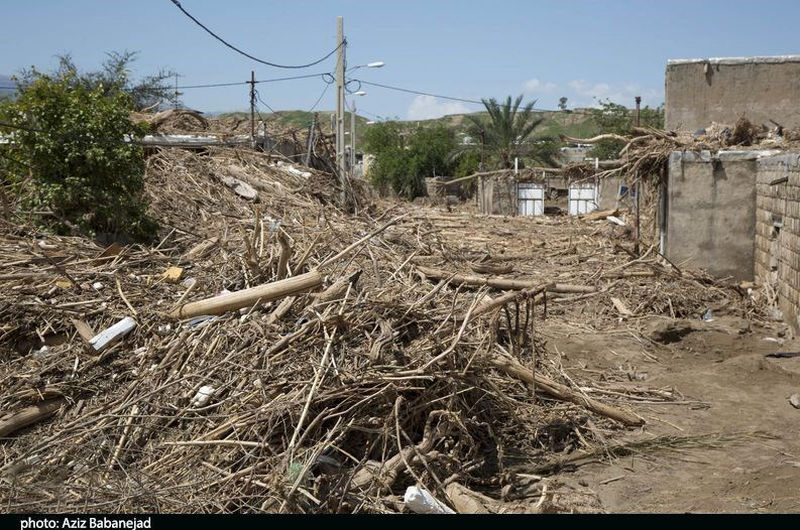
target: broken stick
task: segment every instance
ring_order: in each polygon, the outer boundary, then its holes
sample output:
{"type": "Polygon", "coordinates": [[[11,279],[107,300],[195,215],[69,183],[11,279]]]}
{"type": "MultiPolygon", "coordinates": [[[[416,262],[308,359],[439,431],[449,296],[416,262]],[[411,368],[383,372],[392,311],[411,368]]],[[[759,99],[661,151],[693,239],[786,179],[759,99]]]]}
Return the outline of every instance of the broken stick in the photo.
{"type": "Polygon", "coordinates": [[[215,315],[249,306],[258,302],[264,303],[280,299],[289,296],[317,289],[322,285],[323,276],[317,269],[307,273],[282,280],[214,297],[185,304],[171,312],[170,316],[174,318],[189,318],[201,315],[215,315]]]}
{"type": "Polygon", "coordinates": [[[508,375],[520,380],[541,390],[546,394],[557,399],[570,402],[585,407],[591,411],[614,420],[628,426],[639,426],[645,423],[644,419],[632,413],[599,402],[578,393],[565,386],[542,375],[536,374],[513,359],[505,356],[493,355],[490,359],[491,364],[508,375]]]}
{"type": "Polygon", "coordinates": [[[5,437],[25,427],[50,416],[58,411],[62,405],[66,403],[65,398],[56,398],[47,400],[21,410],[12,414],[5,418],[0,418],[0,438],[5,437]]]}

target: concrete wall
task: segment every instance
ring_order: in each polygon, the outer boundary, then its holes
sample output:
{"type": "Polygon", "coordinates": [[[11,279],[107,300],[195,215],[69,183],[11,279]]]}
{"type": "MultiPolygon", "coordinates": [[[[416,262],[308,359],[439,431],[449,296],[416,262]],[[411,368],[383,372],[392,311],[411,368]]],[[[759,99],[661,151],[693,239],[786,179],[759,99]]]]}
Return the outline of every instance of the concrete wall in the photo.
{"type": "Polygon", "coordinates": [[[756,125],[767,124],[770,117],[787,127],[800,127],[800,55],[771,57],[694,59],[668,61],[666,71],[665,127],[671,130],[696,130],[707,127],[714,121],[733,125],[739,116],[743,114],[756,125]]]}
{"type": "Polygon", "coordinates": [[[755,243],[755,276],[757,283],[768,286],[767,292],[777,292],[777,305],[786,320],[797,332],[800,328],[800,245],[800,156],[796,152],[759,159],[757,169],[757,197],[755,243]]]}
{"type": "Polygon", "coordinates": [[[666,200],[667,215],[666,227],[662,227],[662,252],[676,264],[684,263],[690,268],[701,268],[716,276],[731,276],[740,280],[753,280],[756,195],[756,162],[761,153],[757,151],[742,151],[720,152],[714,155],[706,150],[698,154],[689,152],[675,152],[670,156],[666,200]]]}
{"type": "Polygon", "coordinates": [[[621,201],[618,196],[620,185],[624,179],[619,176],[600,178],[598,186],[598,210],[611,210],[620,207],[627,197],[621,201]]]}

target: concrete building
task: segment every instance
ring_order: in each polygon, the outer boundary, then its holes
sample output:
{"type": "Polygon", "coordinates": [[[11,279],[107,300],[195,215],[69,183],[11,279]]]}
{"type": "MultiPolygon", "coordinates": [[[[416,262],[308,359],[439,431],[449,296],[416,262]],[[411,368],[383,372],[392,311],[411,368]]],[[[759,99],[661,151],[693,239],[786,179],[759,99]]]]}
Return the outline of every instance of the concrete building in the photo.
{"type": "Polygon", "coordinates": [[[776,306],[796,332],[800,331],[800,153],[774,150],[754,150],[750,151],[688,152],[673,152],[670,158],[666,193],[662,202],[661,241],[662,253],[675,263],[684,263],[691,267],[701,268],[718,277],[732,277],[738,280],[753,281],[776,294],[776,306]]]}
{"type": "Polygon", "coordinates": [[[686,59],[668,61],[666,69],[665,90],[665,129],[670,130],[687,130],[694,131],[708,127],[713,122],[733,125],[741,114],[757,125],[768,124],[771,118],[787,128],[800,127],[800,54],[769,57],[686,59]]]}

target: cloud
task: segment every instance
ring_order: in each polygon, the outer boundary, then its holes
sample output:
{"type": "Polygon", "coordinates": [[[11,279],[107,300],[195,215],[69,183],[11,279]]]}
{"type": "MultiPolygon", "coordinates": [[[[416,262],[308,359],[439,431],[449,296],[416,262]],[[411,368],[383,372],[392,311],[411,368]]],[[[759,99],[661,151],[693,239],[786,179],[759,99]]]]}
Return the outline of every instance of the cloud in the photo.
{"type": "Polygon", "coordinates": [[[583,106],[597,106],[599,101],[609,100],[629,107],[633,106],[634,96],[642,96],[644,104],[653,107],[660,105],[664,99],[663,92],[652,88],[645,88],[635,83],[628,83],[612,84],[604,82],[592,83],[582,79],[569,81],[567,85],[573,94],[574,101],[570,101],[570,107],[583,106]]]}
{"type": "Polygon", "coordinates": [[[552,82],[545,82],[535,78],[529,80],[524,83],[524,89],[528,92],[551,92],[558,88],[558,85],[552,82]]]}
{"type": "Polygon", "coordinates": [[[451,101],[444,101],[431,96],[420,95],[415,97],[408,109],[408,120],[423,120],[437,118],[447,115],[454,114],[463,114],[471,111],[464,103],[451,101]]]}

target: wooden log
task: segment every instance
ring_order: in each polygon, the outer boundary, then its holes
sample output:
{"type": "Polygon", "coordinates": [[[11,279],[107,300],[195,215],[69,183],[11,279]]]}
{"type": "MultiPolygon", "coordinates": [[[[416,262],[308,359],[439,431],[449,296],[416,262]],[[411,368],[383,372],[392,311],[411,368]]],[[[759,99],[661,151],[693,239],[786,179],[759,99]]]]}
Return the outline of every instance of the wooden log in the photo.
{"type": "Polygon", "coordinates": [[[452,482],[446,486],[445,491],[453,506],[459,514],[478,514],[493,513],[486,507],[496,503],[493,499],[479,493],[475,492],[456,482],[452,482]]]}
{"type": "Polygon", "coordinates": [[[593,286],[555,283],[548,286],[547,289],[548,292],[557,293],[592,293],[597,291],[597,288],[593,286]]]}
{"type": "Polygon", "coordinates": [[[65,398],[57,398],[44,401],[11,414],[8,416],[0,419],[0,438],[5,437],[25,427],[50,416],[58,411],[60,407],[66,403],[65,398]]]}
{"type": "Polygon", "coordinates": [[[550,396],[560,400],[570,402],[586,408],[596,413],[614,420],[628,426],[639,426],[645,423],[644,419],[630,412],[596,401],[570,389],[566,386],[556,382],[540,374],[536,374],[513,359],[505,356],[493,355],[490,359],[491,364],[508,375],[524,382],[532,386],[550,396]]]}
{"type": "Polygon", "coordinates": [[[618,214],[619,210],[617,209],[610,209],[608,210],[596,210],[588,213],[581,216],[582,219],[587,220],[597,220],[604,219],[610,216],[614,216],[618,214]]]}
{"type": "Polygon", "coordinates": [[[526,280],[522,280],[498,278],[486,278],[477,276],[456,274],[443,270],[426,267],[417,265],[416,267],[422,274],[428,278],[449,280],[455,284],[459,284],[479,286],[487,286],[504,290],[518,290],[538,287],[539,283],[526,280]]]}
{"type": "Polygon", "coordinates": [[[428,278],[444,280],[448,280],[452,283],[456,284],[480,286],[486,286],[503,290],[516,290],[535,289],[544,286],[548,292],[563,293],[582,293],[595,292],[596,288],[592,286],[553,283],[544,285],[540,282],[527,280],[500,278],[487,278],[478,276],[457,274],[448,271],[417,265],[416,269],[421,273],[428,278]]]}
{"type": "Polygon", "coordinates": [[[322,285],[323,276],[317,269],[305,274],[266,284],[214,297],[185,304],[172,311],[169,315],[174,318],[188,318],[201,315],[211,315],[220,314],[252,305],[258,302],[264,303],[280,299],[289,296],[317,289],[322,285]]]}

